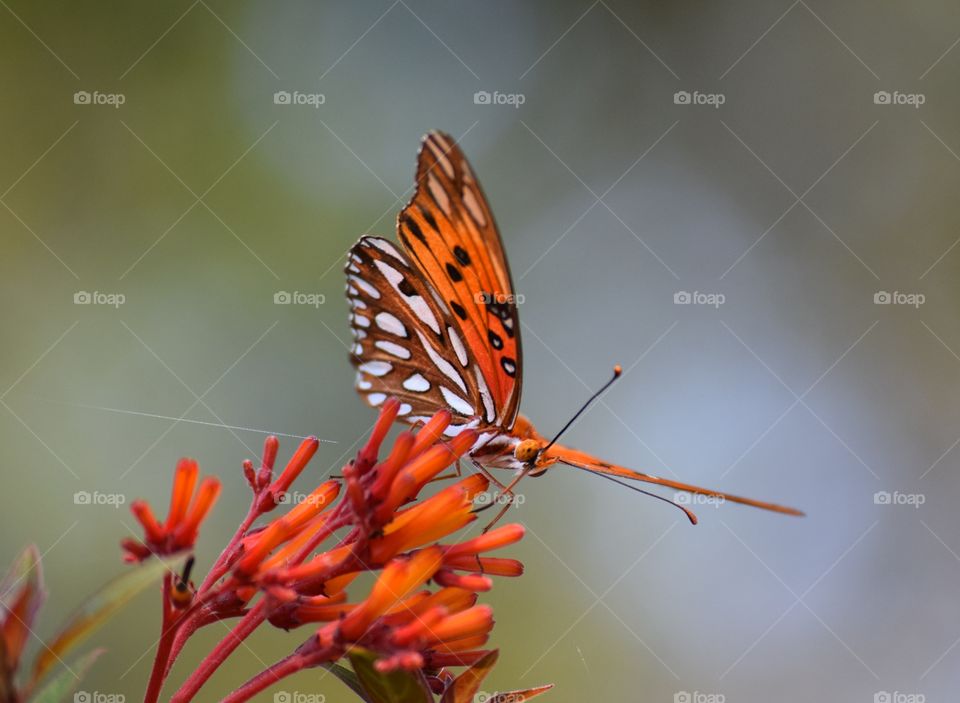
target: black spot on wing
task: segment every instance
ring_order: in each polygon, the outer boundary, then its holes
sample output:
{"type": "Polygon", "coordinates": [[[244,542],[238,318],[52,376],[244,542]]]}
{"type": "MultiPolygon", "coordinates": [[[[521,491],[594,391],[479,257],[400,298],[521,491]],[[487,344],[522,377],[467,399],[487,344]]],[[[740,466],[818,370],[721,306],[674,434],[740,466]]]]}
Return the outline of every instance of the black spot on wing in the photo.
{"type": "Polygon", "coordinates": [[[427,209],[420,206],[418,208],[420,212],[424,219],[431,228],[435,230],[435,231],[439,229],[436,221],[432,213],[427,209]]]}
{"type": "Polygon", "coordinates": [[[446,270],[448,275],[453,282],[459,282],[463,280],[463,277],[458,268],[451,263],[446,263],[446,270]]]}
{"type": "Polygon", "coordinates": [[[461,265],[466,266],[470,265],[471,260],[467,252],[460,246],[456,245],[453,250],[453,252],[457,260],[461,265]]]}
{"type": "Polygon", "coordinates": [[[501,366],[506,374],[512,378],[516,376],[516,361],[509,357],[503,357],[501,360],[501,366]]]}
{"type": "Polygon", "coordinates": [[[460,304],[453,300],[449,301],[450,306],[453,311],[460,319],[465,320],[467,319],[467,315],[466,311],[460,304]]]}
{"type": "Polygon", "coordinates": [[[416,221],[411,217],[407,216],[404,221],[404,223],[411,233],[422,243],[426,244],[426,240],[424,235],[416,221]]]}
{"type": "Polygon", "coordinates": [[[416,296],[418,293],[409,281],[404,277],[400,282],[398,286],[399,291],[408,297],[416,296]]]}
{"type": "Polygon", "coordinates": [[[488,338],[490,343],[494,349],[499,350],[503,348],[503,340],[496,333],[489,329],[488,334],[488,338]]]}

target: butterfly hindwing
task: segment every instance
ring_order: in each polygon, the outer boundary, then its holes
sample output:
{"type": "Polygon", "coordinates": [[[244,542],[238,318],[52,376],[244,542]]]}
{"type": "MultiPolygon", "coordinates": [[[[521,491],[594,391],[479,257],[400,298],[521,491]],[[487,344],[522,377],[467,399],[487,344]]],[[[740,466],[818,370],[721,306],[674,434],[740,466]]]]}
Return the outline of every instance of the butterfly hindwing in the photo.
{"type": "Polygon", "coordinates": [[[416,191],[410,202],[398,216],[398,235],[407,253],[449,311],[462,340],[483,378],[494,404],[497,426],[509,429],[515,420],[519,406],[522,379],[520,332],[516,302],[508,266],[498,231],[488,204],[463,153],[450,137],[438,132],[431,132],[424,139],[418,158],[416,191]]]}
{"type": "Polygon", "coordinates": [[[495,419],[492,399],[470,359],[448,310],[419,273],[391,243],[381,238],[366,236],[351,249],[347,265],[347,290],[354,341],[352,360],[358,370],[357,389],[371,405],[378,406],[390,395],[401,400],[401,416],[410,421],[428,417],[442,407],[449,408],[454,414],[454,425],[462,425],[478,416],[486,424],[495,419]]]}

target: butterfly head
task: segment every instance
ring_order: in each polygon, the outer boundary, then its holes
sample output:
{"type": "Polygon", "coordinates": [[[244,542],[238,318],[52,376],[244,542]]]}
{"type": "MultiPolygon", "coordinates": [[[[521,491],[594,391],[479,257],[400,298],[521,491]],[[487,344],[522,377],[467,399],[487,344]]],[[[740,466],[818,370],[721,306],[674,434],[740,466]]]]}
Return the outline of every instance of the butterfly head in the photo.
{"type": "Polygon", "coordinates": [[[556,459],[545,455],[544,450],[548,446],[547,442],[543,437],[536,435],[522,439],[513,447],[513,458],[523,466],[529,476],[542,476],[551,465],[558,463],[556,459]]]}

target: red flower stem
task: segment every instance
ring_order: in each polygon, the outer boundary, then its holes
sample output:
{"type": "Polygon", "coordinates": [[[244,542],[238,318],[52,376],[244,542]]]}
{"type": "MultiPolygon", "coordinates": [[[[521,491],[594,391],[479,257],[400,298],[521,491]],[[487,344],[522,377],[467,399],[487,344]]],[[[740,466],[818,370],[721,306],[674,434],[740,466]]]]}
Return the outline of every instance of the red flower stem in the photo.
{"type": "Polygon", "coordinates": [[[179,618],[170,604],[171,587],[173,576],[169,572],[164,576],[162,595],[162,622],[161,637],[158,643],[152,670],[143,703],[156,703],[159,699],[167,670],[167,664],[178,627],[179,618]]]}
{"type": "Polygon", "coordinates": [[[203,660],[197,668],[182,685],[171,699],[171,703],[186,703],[191,700],[216,670],[255,629],[267,619],[273,605],[271,599],[263,598],[245,614],[229,633],[216,646],[203,660]]]}
{"type": "MultiPolygon", "coordinates": [[[[256,500],[247,515],[228,545],[221,554],[199,588],[193,605],[184,617],[182,622],[175,635],[166,665],[165,676],[169,672],[189,638],[200,628],[200,622],[207,602],[217,595],[212,589],[213,585],[226,573],[232,556],[251,525],[260,514],[256,509],[256,500]]],[[[297,564],[306,559],[315,548],[338,529],[350,523],[349,513],[342,507],[337,509],[325,526],[297,553],[290,563],[297,564]]]]}
{"type": "Polygon", "coordinates": [[[241,542],[253,523],[263,513],[258,509],[259,496],[255,496],[248,511],[247,515],[221,553],[197,590],[198,596],[204,593],[219,580],[228,569],[230,560],[237,550],[241,542]]]}
{"type": "Polygon", "coordinates": [[[282,659],[253,677],[229,695],[222,699],[221,703],[244,703],[256,695],[285,678],[300,671],[305,668],[316,666],[325,661],[334,659],[334,652],[320,651],[307,654],[295,652],[282,659]]]}
{"type": "Polygon", "coordinates": [[[184,616],[178,628],[173,641],[170,654],[167,661],[165,675],[168,675],[174,663],[188,640],[200,627],[200,623],[203,613],[203,608],[192,609],[184,616]]]}

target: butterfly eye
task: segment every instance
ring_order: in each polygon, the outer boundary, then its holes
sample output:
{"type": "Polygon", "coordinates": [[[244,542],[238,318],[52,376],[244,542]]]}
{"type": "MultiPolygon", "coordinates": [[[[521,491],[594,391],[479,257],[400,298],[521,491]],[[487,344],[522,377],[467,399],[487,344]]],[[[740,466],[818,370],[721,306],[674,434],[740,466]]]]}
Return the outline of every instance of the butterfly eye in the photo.
{"type": "Polygon", "coordinates": [[[522,463],[527,463],[535,460],[538,455],[542,445],[537,440],[531,439],[527,439],[518,443],[514,451],[515,458],[522,463]]]}

